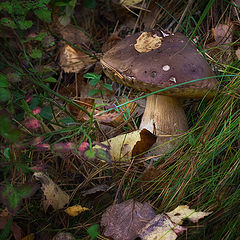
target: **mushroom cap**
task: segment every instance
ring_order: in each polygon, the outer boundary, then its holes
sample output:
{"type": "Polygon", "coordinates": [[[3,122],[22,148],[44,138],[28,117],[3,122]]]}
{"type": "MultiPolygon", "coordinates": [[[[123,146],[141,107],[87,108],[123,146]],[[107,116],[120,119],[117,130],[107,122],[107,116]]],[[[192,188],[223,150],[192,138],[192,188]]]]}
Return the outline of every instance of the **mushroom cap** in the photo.
{"type": "MultiPolygon", "coordinates": [[[[138,33],[125,38],[118,43],[113,48],[106,52],[100,61],[103,67],[105,74],[112,80],[144,92],[151,92],[193,80],[214,76],[214,74],[210,67],[202,55],[197,49],[195,45],[187,37],[180,33],[163,37],[162,44],[159,48],[146,52],[139,52],[134,48],[137,38],[141,35],[138,33]]],[[[217,80],[213,77],[179,86],[157,93],[163,95],[167,95],[179,97],[200,98],[206,96],[211,97],[214,93],[218,85],[217,80]]]]}

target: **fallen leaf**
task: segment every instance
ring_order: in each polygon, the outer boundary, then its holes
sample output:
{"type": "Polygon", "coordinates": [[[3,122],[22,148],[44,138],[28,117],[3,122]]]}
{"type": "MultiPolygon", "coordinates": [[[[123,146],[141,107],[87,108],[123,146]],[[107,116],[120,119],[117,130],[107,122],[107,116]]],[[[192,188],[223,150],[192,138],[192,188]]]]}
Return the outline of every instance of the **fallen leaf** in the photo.
{"type": "Polygon", "coordinates": [[[157,34],[152,35],[150,32],[144,32],[137,38],[137,42],[134,46],[137,51],[141,53],[144,52],[148,52],[152,50],[156,49],[160,47],[162,43],[162,37],[158,37],[157,34]]]}
{"type": "MultiPolygon", "coordinates": [[[[139,157],[148,150],[149,150],[156,140],[156,136],[154,135],[149,131],[145,129],[141,129],[143,130],[137,130],[133,132],[121,135],[119,135],[104,142],[102,142],[102,144],[111,146],[110,147],[110,154],[112,158],[113,161],[118,161],[120,160],[125,161],[129,161],[131,157],[139,157]]],[[[93,149],[98,149],[102,147],[98,145],[97,145],[93,149]]]]}
{"type": "Polygon", "coordinates": [[[75,206],[68,207],[68,208],[64,210],[68,215],[72,216],[76,216],[85,211],[90,210],[87,208],[83,207],[80,205],[73,205],[75,206]]]}
{"type": "Polygon", "coordinates": [[[11,184],[7,184],[2,186],[0,186],[0,202],[7,206],[8,210],[11,214],[15,215],[20,208],[24,199],[28,198],[35,194],[35,192],[39,189],[39,185],[35,183],[27,183],[19,186],[12,186],[11,184]]]}
{"type": "Polygon", "coordinates": [[[193,209],[189,209],[189,206],[185,205],[181,205],[177,207],[177,208],[170,212],[166,213],[168,215],[172,222],[176,223],[177,224],[181,224],[183,223],[183,219],[187,219],[186,218],[195,223],[199,221],[200,219],[205,217],[211,214],[213,212],[197,212],[193,209]]]}
{"type": "Polygon", "coordinates": [[[75,240],[75,237],[70,233],[65,232],[62,232],[58,233],[54,236],[52,240],[75,240]]]}
{"type": "Polygon", "coordinates": [[[156,216],[144,227],[143,227],[139,233],[139,238],[140,236],[141,240],[155,240],[159,239],[164,240],[174,240],[177,238],[177,234],[173,231],[174,227],[174,226],[170,219],[164,214],[160,214],[156,216]]]}
{"type": "Polygon", "coordinates": [[[120,0],[120,4],[125,6],[132,7],[142,2],[142,0],[120,0]]]}
{"type": "Polygon", "coordinates": [[[34,240],[35,237],[33,233],[32,233],[30,234],[29,234],[21,239],[22,240],[34,240]]]}
{"type": "Polygon", "coordinates": [[[82,194],[84,197],[88,195],[94,194],[98,192],[105,192],[109,187],[109,186],[105,184],[100,184],[102,185],[98,185],[90,189],[83,192],[82,193],[82,194]]]}
{"type": "MultiPolygon", "coordinates": [[[[92,110],[95,100],[92,98],[78,98],[74,99],[74,102],[80,106],[83,107],[90,113],[92,112],[92,110]]],[[[68,104],[68,106],[70,113],[74,116],[75,116],[78,121],[84,121],[89,120],[89,118],[86,113],[85,113],[75,106],[71,104],[68,104]]]]}
{"type": "Polygon", "coordinates": [[[101,225],[105,227],[104,234],[107,237],[111,237],[115,240],[131,240],[137,238],[139,230],[146,225],[146,223],[155,217],[155,213],[151,206],[146,203],[143,204],[132,199],[118,204],[114,204],[108,207],[102,217],[101,221],[101,225]]]}
{"type": "Polygon", "coordinates": [[[69,203],[69,200],[70,198],[68,194],[61,190],[61,188],[56,184],[46,175],[42,172],[35,172],[33,176],[38,180],[41,182],[42,186],[41,188],[45,196],[45,198],[43,202],[45,212],[47,210],[50,205],[54,208],[54,210],[62,209],[65,205],[69,203]]]}
{"type": "MultiPolygon", "coordinates": [[[[212,29],[212,31],[214,38],[217,43],[217,44],[221,44],[226,45],[232,43],[232,39],[233,35],[232,34],[233,28],[233,24],[228,24],[230,25],[224,24],[217,24],[215,28],[212,29]]],[[[224,46],[225,48],[230,47],[228,46],[224,46]]]]}
{"type": "Polygon", "coordinates": [[[235,53],[236,53],[236,55],[239,61],[240,61],[240,48],[238,48],[235,53]]]}
{"type": "Polygon", "coordinates": [[[12,216],[8,216],[6,217],[0,217],[0,229],[5,229],[7,225],[9,222],[10,221],[11,221],[13,222],[10,222],[10,231],[12,232],[15,239],[16,240],[21,240],[22,236],[22,230],[18,225],[18,224],[13,221],[12,221],[11,217],[12,216]]]}
{"type": "Polygon", "coordinates": [[[78,51],[74,49],[68,45],[64,45],[60,52],[60,58],[59,63],[61,67],[65,72],[70,73],[77,73],[84,69],[86,67],[96,62],[96,60],[92,58],[88,55],[79,50],[78,51]]]}

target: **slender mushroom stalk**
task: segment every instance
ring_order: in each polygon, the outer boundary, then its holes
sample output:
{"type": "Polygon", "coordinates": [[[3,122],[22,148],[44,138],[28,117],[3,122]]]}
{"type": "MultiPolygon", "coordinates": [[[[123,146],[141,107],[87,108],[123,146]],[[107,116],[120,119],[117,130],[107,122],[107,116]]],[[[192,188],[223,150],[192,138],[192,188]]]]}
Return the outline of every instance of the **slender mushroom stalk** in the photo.
{"type": "MultiPolygon", "coordinates": [[[[141,37],[139,33],[125,38],[118,43],[111,49],[105,53],[101,61],[105,74],[112,80],[144,92],[152,92],[168,88],[168,90],[159,92],[160,95],[152,95],[147,98],[146,108],[140,126],[140,130],[145,128],[155,134],[160,139],[158,143],[162,141],[168,141],[172,136],[184,133],[188,128],[187,120],[181,104],[181,99],[188,98],[202,98],[206,96],[209,98],[213,96],[218,85],[213,72],[204,58],[199,52],[194,44],[186,37],[182,33],[177,33],[164,37],[161,44],[157,45],[157,47],[146,52],[140,52],[135,49],[135,45],[141,37]],[[203,79],[205,80],[193,81],[197,79],[203,79]]],[[[152,34],[144,34],[148,36],[152,34]]]]}
{"type": "Polygon", "coordinates": [[[186,116],[183,108],[181,104],[181,100],[173,97],[161,95],[152,95],[147,97],[145,111],[140,125],[140,129],[146,129],[153,133],[157,136],[162,135],[172,135],[181,134],[187,131],[188,127],[186,116]]]}

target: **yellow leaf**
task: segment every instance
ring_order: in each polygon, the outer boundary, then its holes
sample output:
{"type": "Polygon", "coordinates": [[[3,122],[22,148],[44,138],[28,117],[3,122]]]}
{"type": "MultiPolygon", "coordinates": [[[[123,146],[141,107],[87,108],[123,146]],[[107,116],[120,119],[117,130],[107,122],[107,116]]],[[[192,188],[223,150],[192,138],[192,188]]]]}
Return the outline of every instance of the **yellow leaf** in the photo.
{"type": "Polygon", "coordinates": [[[35,238],[33,233],[29,234],[20,240],[34,240],[34,238],[35,238]]]}
{"type": "Polygon", "coordinates": [[[90,209],[83,207],[80,205],[73,205],[75,206],[68,207],[65,211],[68,215],[72,216],[76,216],[80,214],[80,213],[90,209]]]}

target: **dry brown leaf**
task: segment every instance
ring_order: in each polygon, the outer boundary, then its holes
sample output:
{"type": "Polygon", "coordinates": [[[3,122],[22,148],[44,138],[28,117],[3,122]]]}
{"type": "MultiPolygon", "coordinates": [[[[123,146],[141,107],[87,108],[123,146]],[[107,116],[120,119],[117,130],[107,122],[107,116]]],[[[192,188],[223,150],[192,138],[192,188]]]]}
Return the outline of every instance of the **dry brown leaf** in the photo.
{"type": "MultiPolygon", "coordinates": [[[[136,109],[137,105],[135,102],[131,102],[119,108],[118,107],[118,112],[114,110],[110,112],[107,112],[99,115],[97,115],[103,111],[101,111],[96,110],[95,113],[94,118],[100,122],[100,123],[109,125],[115,127],[119,126],[122,123],[127,120],[127,118],[133,114],[136,109]]],[[[120,105],[126,102],[126,100],[125,99],[121,99],[118,104],[120,105]]]]}
{"type": "Polygon", "coordinates": [[[68,207],[68,208],[64,210],[68,215],[72,216],[76,216],[85,211],[90,210],[87,208],[83,207],[80,205],[73,205],[75,206],[68,207]]]}
{"type": "Polygon", "coordinates": [[[185,205],[181,205],[177,207],[177,208],[170,212],[166,213],[168,215],[172,222],[176,223],[177,224],[182,224],[183,220],[184,219],[188,218],[191,221],[195,223],[199,221],[200,219],[205,217],[211,214],[213,212],[197,212],[193,209],[189,209],[189,206],[185,205]]]}
{"type": "MultiPolygon", "coordinates": [[[[137,130],[133,132],[121,135],[119,135],[104,142],[102,142],[102,144],[111,146],[110,147],[110,154],[112,158],[113,161],[129,161],[131,157],[139,157],[148,150],[149,150],[156,140],[156,136],[154,135],[149,131],[145,129],[141,129],[143,130],[137,130]]],[[[94,148],[98,149],[102,147],[98,145],[97,145],[94,148]]]]}
{"type": "MultiPolygon", "coordinates": [[[[68,104],[68,107],[71,114],[79,121],[84,121],[89,120],[89,118],[86,113],[85,113],[75,106],[70,104],[68,104]]],[[[74,101],[77,104],[82,107],[84,107],[90,114],[92,111],[92,110],[95,100],[92,98],[75,98],[74,101]]]]}
{"type": "Polygon", "coordinates": [[[114,204],[108,207],[102,217],[101,221],[101,225],[105,227],[104,234],[107,237],[111,237],[115,240],[130,240],[134,239],[138,237],[138,231],[147,224],[146,223],[155,217],[155,213],[151,206],[146,203],[143,204],[132,199],[118,204],[114,204]]]}
{"type": "Polygon", "coordinates": [[[62,209],[67,203],[68,205],[69,201],[70,198],[68,194],[61,190],[61,188],[56,184],[46,175],[42,172],[35,172],[33,176],[38,180],[41,182],[42,186],[41,188],[45,196],[45,198],[43,202],[44,210],[46,211],[51,204],[55,210],[62,209]]]}
{"type": "Polygon", "coordinates": [[[156,49],[160,47],[162,43],[162,37],[158,37],[157,34],[152,35],[150,32],[144,32],[137,38],[137,42],[134,46],[137,51],[141,53],[144,52],[148,52],[152,50],[156,49]]]}
{"type": "Polygon", "coordinates": [[[61,27],[61,30],[60,28],[59,33],[65,41],[70,43],[73,44],[77,45],[81,44],[82,45],[86,45],[90,43],[91,42],[90,38],[89,38],[85,35],[83,31],[82,31],[78,28],[77,28],[73,25],[70,24],[64,27],[61,27]]]}
{"type": "MultiPolygon", "coordinates": [[[[219,44],[228,44],[232,43],[232,36],[233,38],[232,32],[233,28],[233,24],[225,25],[227,24],[219,24],[214,28],[213,27],[212,31],[214,38],[218,45],[219,44]]],[[[226,48],[230,46],[225,46],[226,48]]]]}
{"type": "Polygon", "coordinates": [[[60,58],[59,63],[61,67],[65,72],[70,73],[77,73],[84,69],[87,66],[96,62],[96,59],[91,58],[90,56],[80,51],[81,50],[78,51],[74,49],[68,45],[64,45],[60,52],[60,58]]]}

